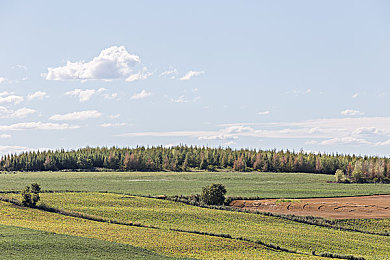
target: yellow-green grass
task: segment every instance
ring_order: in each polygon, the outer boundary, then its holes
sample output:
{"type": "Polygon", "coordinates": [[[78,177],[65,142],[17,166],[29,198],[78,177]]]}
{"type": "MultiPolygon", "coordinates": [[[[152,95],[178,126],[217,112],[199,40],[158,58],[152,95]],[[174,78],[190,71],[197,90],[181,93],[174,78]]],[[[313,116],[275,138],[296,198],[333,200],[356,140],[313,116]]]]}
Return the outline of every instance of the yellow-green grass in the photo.
{"type": "Polygon", "coordinates": [[[109,242],[102,240],[65,235],[31,229],[12,226],[0,225],[0,258],[9,260],[14,259],[61,259],[65,260],[72,259],[87,259],[94,260],[103,259],[107,260],[134,259],[153,259],[157,260],[164,259],[175,259],[153,253],[144,249],[124,244],[109,242]]]}
{"type": "Polygon", "coordinates": [[[101,193],[48,193],[42,195],[42,202],[51,206],[68,210],[76,211],[103,217],[107,219],[139,223],[156,226],[167,230],[172,229],[178,229],[223,234],[229,234],[234,237],[242,237],[254,240],[260,240],[266,243],[271,243],[286,248],[308,253],[314,250],[318,253],[328,252],[358,256],[363,256],[369,259],[390,259],[390,237],[343,231],[305,224],[263,215],[216,210],[196,207],[169,201],[124,195],[101,193]]]}
{"type": "Polygon", "coordinates": [[[6,202],[0,202],[0,224],[15,226],[62,234],[98,239],[112,242],[128,244],[134,246],[147,249],[155,252],[161,254],[174,257],[191,257],[201,259],[317,259],[317,257],[294,254],[271,250],[263,246],[254,243],[223,238],[163,230],[128,226],[99,222],[66,216],[54,213],[51,213],[36,209],[18,207],[6,202]]]}

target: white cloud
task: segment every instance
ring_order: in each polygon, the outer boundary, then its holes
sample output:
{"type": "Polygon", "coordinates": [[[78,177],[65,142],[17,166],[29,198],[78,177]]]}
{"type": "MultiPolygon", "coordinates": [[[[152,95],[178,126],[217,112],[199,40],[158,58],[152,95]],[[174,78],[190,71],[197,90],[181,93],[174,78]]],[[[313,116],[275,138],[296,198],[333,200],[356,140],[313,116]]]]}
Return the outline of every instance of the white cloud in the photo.
{"type": "Polygon", "coordinates": [[[78,97],[80,102],[84,102],[89,100],[96,92],[96,90],[94,89],[89,89],[83,90],[79,89],[75,89],[70,91],[65,92],[65,95],[71,96],[75,96],[78,97]]]}
{"type": "Polygon", "coordinates": [[[365,114],[357,110],[347,109],[346,110],[339,112],[343,115],[352,116],[361,115],[365,114]]]}
{"type": "Polygon", "coordinates": [[[0,130],[27,130],[31,129],[48,130],[56,130],[73,129],[78,128],[80,127],[76,125],[62,124],[52,123],[32,122],[28,122],[24,123],[19,123],[8,125],[0,125],[0,130]]]}
{"type": "Polygon", "coordinates": [[[169,77],[170,79],[174,79],[176,78],[178,74],[177,69],[173,68],[171,68],[166,71],[162,72],[159,76],[164,78],[165,77],[169,77]]]}
{"type": "Polygon", "coordinates": [[[49,119],[59,121],[67,121],[80,120],[84,120],[101,117],[102,113],[99,112],[95,110],[89,110],[85,111],[75,112],[64,114],[56,114],[50,117],[49,119]]]}
{"type": "Polygon", "coordinates": [[[29,148],[21,146],[6,146],[0,145],[0,154],[12,154],[21,152],[29,150],[29,148]]]}
{"type": "Polygon", "coordinates": [[[107,93],[103,93],[107,91],[108,90],[104,88],[103,88],[96,89],[85,89],[87,90],[76,89],[69,91],[65,92],[65,95],[70,96],[78,97],[80,102],[85,102],[90,100],[93,95],[99,95],[103,97],[105,99],[114,99],[119,95],[116,93],[109,94],[107,93]]]}
{"type": "Polygon", "coordinates": [[[113,114],[115,115],[110,115],[109,118],[113,119],[121,117],[120,116],[120,114],[113,114]]]}
{"type": "Polygon", "coordinates": [[[152,74],[151,72],[147,72],[143,71],[145,72],[141,72],[134,74],[131,75],[127,78],[126,79],[127,82],[131,82],[139,80],[144,80],[151,76],[152,74]]]}
{"type": "Polygon", "coordinates": [[[270,114],[270,111],[267,110],[267,111],[258,112],[257,115],[266,115],[270,114]]]}
{"type": "Polygon", "coordinates": [[[170,100],[175,103],[185,103],[189,102],[187,98],[183,95],[177,98],[171,98],[170,100]]]}
{"type": "Polygon", "coordinates": [[[7,134],[0,134],[0,138],[4,139],[9,138],[11,138],[11,135],[7,134]]]}
{"type": "Polygon", "coordinates": [[[359,95],[359,93],[356,93],[352,95],[352,98],[357,98],[359,95]]]}
{"type": "Polygon", "coordinates": [[[2,77],[0,77],[0,85],[2,83],[6,83],[10,81],[6,78],[2,77]]]}
{"type": "Polygon", "coordinates": [[[114,93],[110,94],[104,94],[102,95],[104,99],[110,100],[115,99],[118,97],[118,93],[114,93]]]}
{"type": "Polygon", "coordinates": [[[106,128],[107,127],[116,127],[129,125],[126,123],[104,123],[99,126],[106,128]]]}
{"type": "Polygon", "coordinates": [[[13,68],[25,70],[29,69],[27,67],[27,66],[19,64],[15,65],[13,68]]]}
{"type": "Polygon", "coordinates": [[[340,145],[347,144],[354,145],[367,144],[371,144],[367,140],[359,138],[355,138],[350,136],[345,136],[347,137],[335,138],[334,138],[322,141],[317,144],[324,145],[340,145]]]}
{"type": "Polygon", "coordinates": [[[191,71],[188,71],[185,75],[180,78],[180,80],[188,80],[192,78],[193,77],[198,76],[204,74],[204,71],[195,71],[189,70],[191,71]]]}
{"type": "Polygon", "coordinates": [[[27,116],[36,112],[36,110],[24,107],[25,108],[21,108],[13,112],[9,117],[12,118],[23,118],[27,116]]]}
{"type": "Polygon", "coordinates": [[[68,60],[65,66],[53,68],[48,68],[48,72],[42,75],[48,80],[101,80],[124,79],[128,78],[133,72],[136,65],[140,63],[140,59],[138,55],[129,54],[126,50],[124,46],[113,46],[106,49],[102,50],[98,57],[94,57],[90,62],[80,61],[72,62],[68,60]]]}
{"type": "Polygon", "coordinates": [[[380,142],[375,143],[376,146],[385,146],[390,145],[390,139],[388,139],[388,140],[380,142]]]}
{"type": "Polygon", "coordinates": [[[44,100],[42,99],[47,98],[49,97],[46,92],[40,91],[36,91],[38,92],[35,92],[31,94],[30,93],[27,97],[28,100],[38,99],[39,100],[44,100]]]}
{"type": "Polygon", "coordinates": [[[16,104],[20,103],[25,99],[21,96],[17,96],[12,93],[6,92],[0,92],[0,104],[5,103],[11,103],[16,104]]]}
{"type": "Polygon", "coordinates": [[[132,96],[130,99],[135,100],[142,99],[147,97],[151,95],[151,92],[147,92],[146,90],[142,90],[140,93],[136,93],[133,95],[132,96]]]}
{"type": "Polygon", "coordinates": [[[306,92],[306,94],[309,94],[313,91],[311,89],[307,89],[306,92]]]}

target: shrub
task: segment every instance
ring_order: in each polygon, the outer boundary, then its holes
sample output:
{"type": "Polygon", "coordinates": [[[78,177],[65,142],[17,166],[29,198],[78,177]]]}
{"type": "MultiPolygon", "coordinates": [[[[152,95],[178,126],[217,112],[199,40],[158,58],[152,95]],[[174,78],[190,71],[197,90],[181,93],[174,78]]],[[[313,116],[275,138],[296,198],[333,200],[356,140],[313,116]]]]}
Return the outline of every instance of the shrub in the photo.
{"type": "Polygon", "coordinates": [[[213,184],[209,186],[207,186],[202,188],[202,192],[201,197],[202,202],[208,205],[220,205],[224,204],[225,199],[226,189],[223,184],[213,184]]]}
{"type": "Polygon", "coordinates": [[[344,183],[348,182],[346,175],[345,175],[343,170],[339,169],[337,169],[335,173],[336,182],[340,183],[344,183]]]}
{"type": "Polygon", "coordinates": [[[22,195],[22,205],[28,207],[35,207],[40,198],[39,194],[41,190],[40,186],[36,183],[34,183],[29,186],[26,186],[24,190],[23,189],[21,193],[22,195]]]}

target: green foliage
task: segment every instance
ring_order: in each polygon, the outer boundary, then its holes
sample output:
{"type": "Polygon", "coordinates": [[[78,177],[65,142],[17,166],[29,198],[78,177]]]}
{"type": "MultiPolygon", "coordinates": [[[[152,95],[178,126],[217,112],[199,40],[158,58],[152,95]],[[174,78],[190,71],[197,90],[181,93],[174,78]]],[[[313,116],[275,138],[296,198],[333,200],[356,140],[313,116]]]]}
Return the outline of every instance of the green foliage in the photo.
{"type": "Polygon", "coordinates": [[[362,183],[364,182],[363,167],[361,163],[360,162],[356,164],[354,169],[351,175],[351,181],[357,183],[362,183]]]}
{"type": "Polygon", "coordinates": [[[336,182],[339,183],[344,183],[348,181],[345,175],[343,170],[339,169],[337,169],[335,173],[336,182]]]}
{"type": "Polygon", "coordinates": [[[93,171],[99,170],[152,171],[168,171],[215,170],[231,170],[243,172],[248,171],[295,172],[334,174],[337,169],[343,170],[349,178],[353,171],[359,167],[366,181],[376,181],[381,182],[390,180],[390,159],[377,157],[363,157],[352,155],[326,154],[317,154],[313,153],[269,150],[257,150],[245,149],[235,150],[228,148],[218,148],[178,146],[169,148],[160,147],[140,147],[134,148],[100,147],[94,148],[88,147],[76,150],[37,151],[25,152],[18,155],[5,155],[0,158],[0,171],[37,171],[78,170],[82,169],[93,171]]]}
{"type": "Polygon", "coordinates": [[[202,188],[201,198],[202,202],[208,205],[221,205],[223,204],[225,200],[226,188],[221,184],[213,184],[209,186],[207,186],[202,188]]]}
{"type": "Polygon", "coordinates": [[[24,190],[23,189],[21,193],[22,197],[22,205],[28,207],[35,207],[37,203],[40,199],[40,195],[39,194],[41,190],[40,186],[36,183],[34,183],[30,185],[32,186],[26,186],[24,190]]]}

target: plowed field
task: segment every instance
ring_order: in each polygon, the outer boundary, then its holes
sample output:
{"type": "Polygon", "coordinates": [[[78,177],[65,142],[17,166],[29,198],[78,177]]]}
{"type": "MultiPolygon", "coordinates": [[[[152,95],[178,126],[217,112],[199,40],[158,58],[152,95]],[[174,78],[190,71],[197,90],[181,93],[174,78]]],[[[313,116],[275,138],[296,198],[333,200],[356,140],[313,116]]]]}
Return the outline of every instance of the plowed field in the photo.
{"type": "Polygon", "coordinates": [[[317,198],[289,200],[266,199],[262,200],[236,200],[229,204],[233,207],[256,211],[270,212],[282,214],[290,214],[304,216],[315,216],[327,218],[342,219],[380,218],[390,218],[390,195],[378,195],[376,196],[344,197],[336,198],[317,198]]]}

